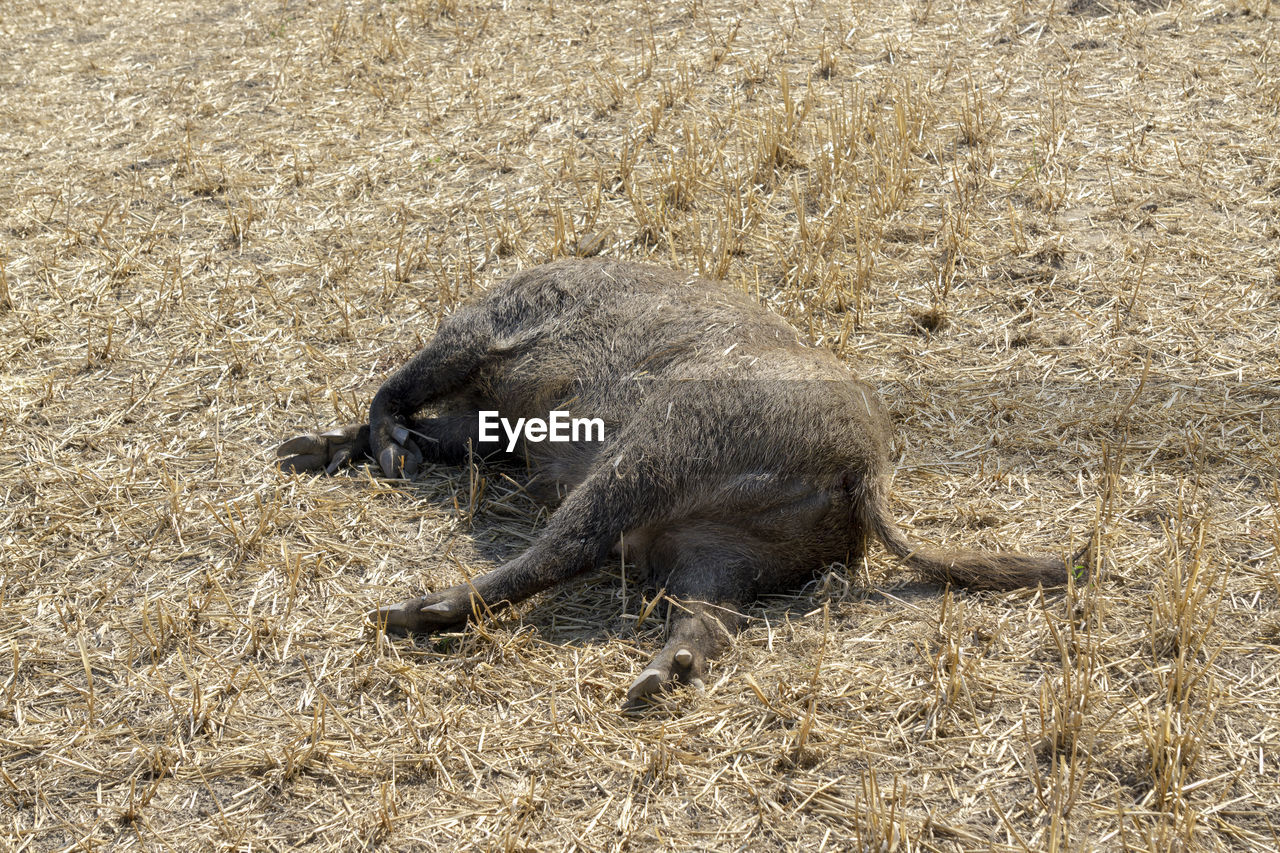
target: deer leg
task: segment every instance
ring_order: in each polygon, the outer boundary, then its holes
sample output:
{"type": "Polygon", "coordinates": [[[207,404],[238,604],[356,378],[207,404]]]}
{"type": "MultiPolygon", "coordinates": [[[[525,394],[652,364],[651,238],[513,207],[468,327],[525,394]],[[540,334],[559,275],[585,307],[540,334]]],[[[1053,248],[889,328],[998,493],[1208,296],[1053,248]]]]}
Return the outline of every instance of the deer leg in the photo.
{"type": "MultiPolygon", "coordinates": [[[[365,424],[350,424],[325,431],[297,436],[281,444],[276,450],[279,468],[287,472],[323,471],[331,476],[344,466],[372,459],[369,426],[365,424]]],[[[467,461],[469,452],[485,460],[503,454],[496,442],[481,443],[479,439],[478,417],[476,413],[441,416],[437,418],[409,419],[406,428],[406,446],[411,445],[421,460],[432,463],[457,465],[467,461]]]]}
{"type": "Polygon", "coordinates": [[[413,414],[429,403],[462,388],[476,368],[484,362],[491,349],[492,335],[486,315],[464,312],[453,317],[426,347],[388,379],[375,395],[369,410],[369,451],[387,477],[412,476],[430,451],[412,440],[413,414]]]}
{"type": "Polygon", "coordinates": [[[673,568],[666,582],[669,624],[666,644],[628,689],[626,704],[629,708],[641,707],[655,694],[681,684],[702,690],[709,663],[727,650],[745,620],[742,612],[745,604],[755,597],[755,564],[742,550],[743,537],[739,535],[731,545],[720,547],[703,542],[685,547],[674,554],[673,568]]]}
{"type": "Polygon", "coordinates": [[[625,530],[636,528],[664,510],[669,499],[660,479],[649,475],[649,459],[634,465],[600,465],[567,496],[533,544],[519,556],[493,571],[467,582],[435,593],[382,608],[370,614],[390,630],[418,632],[460,625],[475,613],[502,608],[597,567],[625,530]]]}

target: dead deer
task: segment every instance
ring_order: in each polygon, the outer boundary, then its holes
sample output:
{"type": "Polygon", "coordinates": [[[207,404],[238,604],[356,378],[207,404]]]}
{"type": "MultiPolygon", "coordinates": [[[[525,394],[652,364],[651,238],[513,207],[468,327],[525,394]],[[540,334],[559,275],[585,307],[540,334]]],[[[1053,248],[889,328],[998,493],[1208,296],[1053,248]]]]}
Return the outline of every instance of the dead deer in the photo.
{"type": "Polygon", "coordinates": [[[370,457],[387,477],[412,477],[424,463],[458,464],[475,455],[526,460],[535,476],[529,486],[559,505],[528,550],[498,568],[469,582],[382,608],[373,615],[389,630],[423,632],[456,627],[481,610],[495,611],[597,567],[621,541],[627,556],[671,602],[668,642],[627,691],[630,704],[678,682],[701,687],[709,662],[722,652],[742,623],[744,606],[761,594],[800,587],[825,565],[861,559],[867,537],[874,536],[896,557],[937,581],[984,588],[1063,584],[1067,574],[1064,560],[1018,554],[926,549],[909,542],[888,512],[890,423],[875,393],[828,350],[803,345],[784,320],[722,283],[650,266],[619,262],[563,260],[521,272],[445,319],[431,342],[383,384],[372,401],[368,422],[293,438],[277,449],[285,471],[335,470],[370,457]],[[602,421],[604,437],[556,442],[531,440],[527,432],[515,443],[481,428],[481,412],[498,413],[510,422],[564,412],[602,421]]]}

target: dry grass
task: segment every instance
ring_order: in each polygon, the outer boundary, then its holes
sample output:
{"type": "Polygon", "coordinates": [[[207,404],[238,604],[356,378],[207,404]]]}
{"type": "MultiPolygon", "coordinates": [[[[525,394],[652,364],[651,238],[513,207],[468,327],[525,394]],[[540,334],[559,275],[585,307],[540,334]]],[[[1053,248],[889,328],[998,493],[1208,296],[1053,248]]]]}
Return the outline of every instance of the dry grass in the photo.
{"type": "Polygon", "coordinates": [[[1280,484],[1280,30],[1270,0],[1032,0],[1015,3],[507,3],[440,0],[244,4],[137,0],[123,4],[7,3],[0,12],[0,433],[0,846],[21,850],[111,847],[521,849],[1274,850],[1280,842],[1280,484]],[[299,430],[358,418],[372,391],[457,301],[524,265],[571,253],[654,259],[738,281],[880,387],[900,421],[898,511],[925,540],[1065,552],[1094,530],[1093,581],[1070,592],[981,595],[912,586],[877,549],[864,570],[831,569],[804,595],[762,603],[706,695],[639,718],[618,713],[624,686],[658,645],[661,627],[616,565],[505,620],[431,642],[387,641],[363,625],[366,608],[491,566],[527,542],[541,521],[515,485],[490,471],[430,470],[415,483],[283,477],[270,467],[270,447],[299,430]]]}

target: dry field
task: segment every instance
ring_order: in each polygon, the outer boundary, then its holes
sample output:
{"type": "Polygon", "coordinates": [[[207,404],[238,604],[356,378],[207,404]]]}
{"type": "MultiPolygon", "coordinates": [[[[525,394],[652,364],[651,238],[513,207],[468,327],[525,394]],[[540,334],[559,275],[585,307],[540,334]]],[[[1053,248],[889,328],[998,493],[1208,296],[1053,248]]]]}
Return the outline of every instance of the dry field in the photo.
{"type": "Polygon", "coordinates": [[[563,850],[1277,850],[1280,836],[1280,14],[1268,0],[955,0],[709,3],[446,0],[263,2],[0,0],[0,695],[0,848],[563,850]],[[273,468],[274,443],[303,430],[359,418],[379,380],[419,346],[454,304],[520,268],[568,253],[642,259],[698,269],[746,288],[881,389],[898,422],[896,514],[921,540],[1067,554],[1092,538],[1092,580],[1073,589],[984,595],[923,585],[873,547],[865,566],[830,567],[795,597],[763,601],[707,689],[634,717],[619,712],[624,689],[660,644],[662,611],[619,565],[461,635],[390,641],[364,624],[366,609],[485,570],[524,546],[546,518],[506,470],[430,468],[413,481],[285,476],[273,468]]]}

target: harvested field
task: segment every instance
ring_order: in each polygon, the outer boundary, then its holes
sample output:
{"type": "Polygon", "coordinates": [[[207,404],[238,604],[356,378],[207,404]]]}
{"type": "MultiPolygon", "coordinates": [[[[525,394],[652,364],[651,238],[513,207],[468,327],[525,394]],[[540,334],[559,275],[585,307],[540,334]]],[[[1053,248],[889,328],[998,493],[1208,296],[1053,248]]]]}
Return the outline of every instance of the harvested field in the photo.
{"type": "Polygon", "coordinates": [[[1023,2],[467,2],[72,2],[0,3],[0,435],[0,847],[16,849],[788,850],[1263,850],[1280,848],[1280,11],[1267,0],[1027,0],[1023,2]],[[1066,554],[1093,538],[1091,582],[1066,590],[982,594],[923,585],[873,546],[865,566],[828,568],[794,597],[762,601],[707,689],[635,716],[618,710],[628,683],[661,644],[661,610],[618,564],[490,623],[436,639],[386,639],[364,623],[367,609],[486,570],[526,545],[546,518],[503,470],[430,468],[412,482],[284,475],[273,468],[275,443],[298,432],[361,418],[374,390],[460,300],[533,263],[572,254],[651,260],[727,279],[757,296],[879,388],[898,422],[895,512],[920,541],[1066,554]]]}

